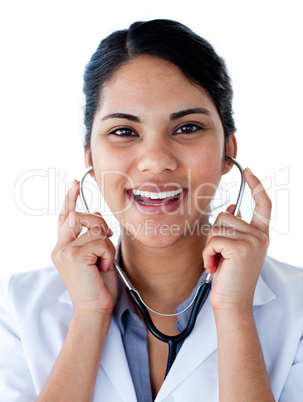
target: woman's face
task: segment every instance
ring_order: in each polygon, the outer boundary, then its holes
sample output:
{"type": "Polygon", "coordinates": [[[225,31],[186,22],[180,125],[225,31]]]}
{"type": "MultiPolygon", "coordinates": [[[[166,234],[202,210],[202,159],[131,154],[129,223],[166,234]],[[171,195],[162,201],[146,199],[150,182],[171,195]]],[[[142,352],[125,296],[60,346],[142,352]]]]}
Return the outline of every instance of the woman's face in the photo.
{"type": "MultiPolygon", "coordinates": [[[[201,235],[201,226],[207,225],[209,204],[223,173],[228,169],[225,163],[225,142],[222,124],[215,106],[203,89],[192,84],[177,66],[165,60],[148,56],[140,56],[123,66],[105,86],[102,91],[100,104],[94,119],[91,140],[91,160],[87,151],[86,156],[86,166],[93,164],[95,178],[108,205],[124,229],[142,243],[153,247],[167,246],[186,235],[201,235]]],[[[235,149],[235,141],[233,135],[226,148],[228,155],[233,156],[235,149]]]]}

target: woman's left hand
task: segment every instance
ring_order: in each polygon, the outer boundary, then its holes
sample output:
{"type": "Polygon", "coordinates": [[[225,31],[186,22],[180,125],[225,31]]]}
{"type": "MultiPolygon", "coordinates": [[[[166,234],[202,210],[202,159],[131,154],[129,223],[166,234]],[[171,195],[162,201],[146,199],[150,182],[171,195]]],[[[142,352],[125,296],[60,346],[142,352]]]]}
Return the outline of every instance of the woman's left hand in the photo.
{"type": "MultiPolygon", "coordinates": [[[[249,224],[228,212],[219,214],[214,225],[209,232],[203,254],[204,267],[208,273],[213,273],[213,287],[210,294],[210,301],[214,311],[228,310],[237,311],[252,311],[253,300],[255,289],[264,261],[269,243],[269,228],[271,209],[271,201],[259,179],[247,169],[244,171],[245,179],[251,190],[253,198],[255,202],[255,207],[252,219],[249,224]]],[[[231,212],[232,208],[227,209],[231,212]]]]}

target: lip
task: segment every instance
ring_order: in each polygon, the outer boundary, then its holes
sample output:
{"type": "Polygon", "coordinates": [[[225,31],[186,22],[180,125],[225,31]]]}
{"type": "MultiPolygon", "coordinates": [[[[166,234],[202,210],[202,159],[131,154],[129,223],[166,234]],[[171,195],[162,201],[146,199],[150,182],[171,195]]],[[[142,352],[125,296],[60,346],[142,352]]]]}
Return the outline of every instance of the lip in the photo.
{"type": "MultiPolygon", "coordinates": [[[[127,190],[126,193],[129,198],[131,202],[141,213],[144,212],[147,214],[155,215],[166,214],[171,213],[177,210],[180,206],[186,196],[188,192],[188,188],[182,188],[182,192],[179,198],[175,201],[164,204],[158,205],[147,205],[138,203],[135,199],[133,194],[132,189],[127,190]]],[[[163,190],[159,192],[176,190],[176,187],[166,186],[164,191],[164,186],[158,188],[163,190]]],[[[143,188],[145,189],[138,188],[142,191],[152,191],[147,189],[147,188],[151,189],[150,185],[143,188]]]]}
{"type": "Polygon", "coordinates": [[[163,185],[151,184],[147,185],[144,184],[137,186],[130,189],[127,191],[132,190],[137,190],[149,192],[154,192],[158,193],[162,192],[175,191],[181,189],[183,189],[182,186],[174,185],[163,185]]]}

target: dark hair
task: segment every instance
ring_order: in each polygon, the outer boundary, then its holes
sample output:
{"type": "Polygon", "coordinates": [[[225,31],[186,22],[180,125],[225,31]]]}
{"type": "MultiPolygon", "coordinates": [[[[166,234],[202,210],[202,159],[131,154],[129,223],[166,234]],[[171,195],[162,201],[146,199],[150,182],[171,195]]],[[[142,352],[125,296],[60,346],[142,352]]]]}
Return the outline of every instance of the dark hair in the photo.
{"type": "Polygon", "coordinates": [[[188,78],[192,82],[204,88],[215,104],[221,119],[226,140],[236,130],[232,114],[232,98],[233,94],[229,76],[223,59],[218,56],[211,45],[205,40],[180,23],[169,20],[154,20],[146,22],[135,22],[127,29],[113,32],[101,42],[86,67],[84,77],[84,93],[86,97],[85,118],[84,122],[86,127],[85,144],[86,149],[90,149],[90,140],[93,121],[100,99],[102,87],[114,74],[120,67],[129,61],[141,55],[148,55],[155,56],[165,59],[178,66],[188,78]]]}

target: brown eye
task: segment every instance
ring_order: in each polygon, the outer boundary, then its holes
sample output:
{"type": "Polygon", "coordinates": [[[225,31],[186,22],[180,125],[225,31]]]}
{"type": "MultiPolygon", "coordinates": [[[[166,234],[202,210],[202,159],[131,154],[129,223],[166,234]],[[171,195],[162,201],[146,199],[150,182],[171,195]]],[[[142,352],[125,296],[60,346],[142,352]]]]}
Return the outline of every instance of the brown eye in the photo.
{"type": "Polygon", "coordinates": [[[120,137],[126,137],[137,136],[137,133],[136,133],[132,130],[130,128],[124,127],[112,131],[110,134],[113,134],[120,137]]]}
{"type": "Polygon", "coordinates": [[[174,132],[177,134],[190,134],[202,128],[194,124],[185,124],[181,126],[174,132]]]}

